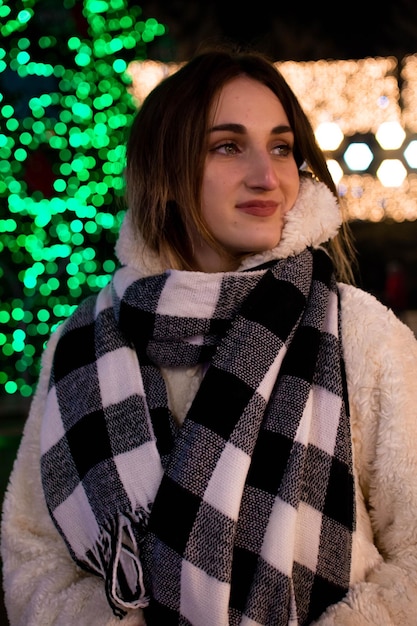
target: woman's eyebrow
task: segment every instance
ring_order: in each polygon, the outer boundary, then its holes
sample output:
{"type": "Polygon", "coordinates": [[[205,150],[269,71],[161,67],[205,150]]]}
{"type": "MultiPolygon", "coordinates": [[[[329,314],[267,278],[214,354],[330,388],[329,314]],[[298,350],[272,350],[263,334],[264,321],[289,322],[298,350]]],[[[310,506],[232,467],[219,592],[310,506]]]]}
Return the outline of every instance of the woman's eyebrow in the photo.
{"type": "MultiPolygon", "coordinates": [[[[239,134],[245,134],[247,131],[245,126],[240,124],[234,123],[224,123],[209,128],[208,131],[210,133],[218,131],[226,131],[233,132],[239,134]]],[[[277,134],[289,132],[293,132],[292,128],[288,125],[283,124],[276,126],[271,129],[271,134],[277,134]]]]}
{"type": "Polygon", "coordinates": [[[228,131],[240,134],[245,134],[246,132],[246,127],[243,125],[235,123],[223,123],[225,124],[220,124],[212,127],[208,129],[208,133],[219,131],[228,131]]]}

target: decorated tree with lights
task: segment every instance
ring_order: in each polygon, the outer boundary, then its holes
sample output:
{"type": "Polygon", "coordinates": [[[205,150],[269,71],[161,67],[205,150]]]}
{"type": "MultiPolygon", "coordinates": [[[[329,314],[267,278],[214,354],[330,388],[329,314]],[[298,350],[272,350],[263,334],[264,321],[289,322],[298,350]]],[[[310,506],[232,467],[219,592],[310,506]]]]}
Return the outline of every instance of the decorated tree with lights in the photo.
{"type": "Polygon", "coordinates": [[[124,167],[126,134],[136,109],[129,87],[128,63],[134,59],[145,59],[147,44],[164,33],[164,27],[153,18],[143,19],[141,7],[126,0],[66,0],[58,5],[52,0],[0,0],[0,325],[0,395],[31,396],[37,380],[40,356],[50,332],[70,314],[81,298],[105,285],[115,267],[114,244],[124,211],[124,167]]]}

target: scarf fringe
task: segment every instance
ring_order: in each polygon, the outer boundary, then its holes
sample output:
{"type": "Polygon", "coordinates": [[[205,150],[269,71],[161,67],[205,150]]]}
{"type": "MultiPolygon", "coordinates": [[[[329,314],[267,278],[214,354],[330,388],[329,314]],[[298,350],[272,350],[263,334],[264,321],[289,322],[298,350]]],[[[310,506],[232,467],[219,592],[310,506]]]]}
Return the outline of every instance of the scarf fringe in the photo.
{"type": "Polygon", "coordinates": [[[105,580],[105,586],[106,596],[115,616],[121,619],[126,615],[128,610],[148,607],[149,599],[145,588],[143,570],[140,556],[142,543],[147,525],[149,514],[144,508],[133,512],[121,512],[105,521],[106,525],[102,526],[99,538],[89,553],[89,566],[105,580]]]}

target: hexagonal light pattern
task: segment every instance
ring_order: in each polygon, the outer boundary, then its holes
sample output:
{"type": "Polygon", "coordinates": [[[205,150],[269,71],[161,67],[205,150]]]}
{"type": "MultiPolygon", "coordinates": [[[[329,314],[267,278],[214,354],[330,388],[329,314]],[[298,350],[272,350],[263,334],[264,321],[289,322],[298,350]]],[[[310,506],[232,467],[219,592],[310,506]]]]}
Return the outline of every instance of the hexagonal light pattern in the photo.
{"type": "Polygon", "coordinates": [[[336,150],[342,142],[344,135],[341,129],[337,123],[331,122],[326,122],[319,124],[315,132],[315,136],[322,150],[328,151],[336,150]]]}
{"type": "Polygon", "coordinates": [[[385,159],[381,164],[378,169],[376,173],[378,178],[384,187],[399,187],[404,181],[407,175],[407,171],[402,162],[398,159],[385,159]]]}
{"type": "Polygon", "coordinates": [[[343,171],[336,159],[328,159],[326,162],[328,168],[333,180],[335,183],[337,185],[343,176],[343,171]]]}
{"type": "Polygon", "coordinates": [[[385,122],[380,125],[375,135],[376,139],[382,148],[388,150],[392,149],[393,150],[400,148],[405,138],[406,134],[404,130],[398,122],[385,122]]]}
{"type": "Polygon", "coordinates": [[[350,169],[354,171],[363,171],[367,170],[374,157],[372,151],[366,143],[358,142],[349,145],[343,156],[344,160],[350,169]]]}
{"type": "Polygon", "coordinates": [[[417,140],[414,140],[410,142],[410,143],[407,147],[404,152],[404,156],[408,164],[411,168],[417,168],[417,140]]]}

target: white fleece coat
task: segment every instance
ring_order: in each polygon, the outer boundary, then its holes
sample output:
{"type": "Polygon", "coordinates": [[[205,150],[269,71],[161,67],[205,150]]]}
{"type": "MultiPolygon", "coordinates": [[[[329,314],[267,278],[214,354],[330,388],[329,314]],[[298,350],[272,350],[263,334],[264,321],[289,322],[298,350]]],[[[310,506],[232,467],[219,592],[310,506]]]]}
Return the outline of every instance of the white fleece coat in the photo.
{"type": "MultiPolygon", "coordinates": [[[[372,296],[353,286],[339,284],[342,310],[342,332],[351,416],[357,512],[357,529],[353,538],[351,589],[342,601],[330,607],[314,624],[321,626],[417,626],[417,342],[411,330],[372,296]]],[[[51,338],[43,357],[41,374],[3,505],[1,548],[6,606],[11,626],[141,626],[145,624],[141,610],[131,611],[122,621],[114,616],[107,602],[102,580],[80,570],[72,560],[46,509],[40,477],[40,429],[54,348],[59,334],[59,329],[51,338]]],[[[276,250],[244,262],[249,265],[271,257],[285,257],[319,241],[324,221],[329,229],[329,212],[334,211],[328,196],[316,186],[305,195],[301,207],[288,213],[281,242],[276,250]],[[300,232],[308,234],[301,242],[300,232]],[[318,200],[323,210],[316,210],[318,200]]],[[[171,406],[179,421],[183,419],[201,380],[200,368],[164,371],[171,406]]],[[[120,260],[142,268],[144,275],[159,271],[158,260],[151,255],[139,251],[138,242],[133,240],[128,214],[116,250],[120,260]]],[[[338,227],[339,216],[330,229],[338,227]]]]}

